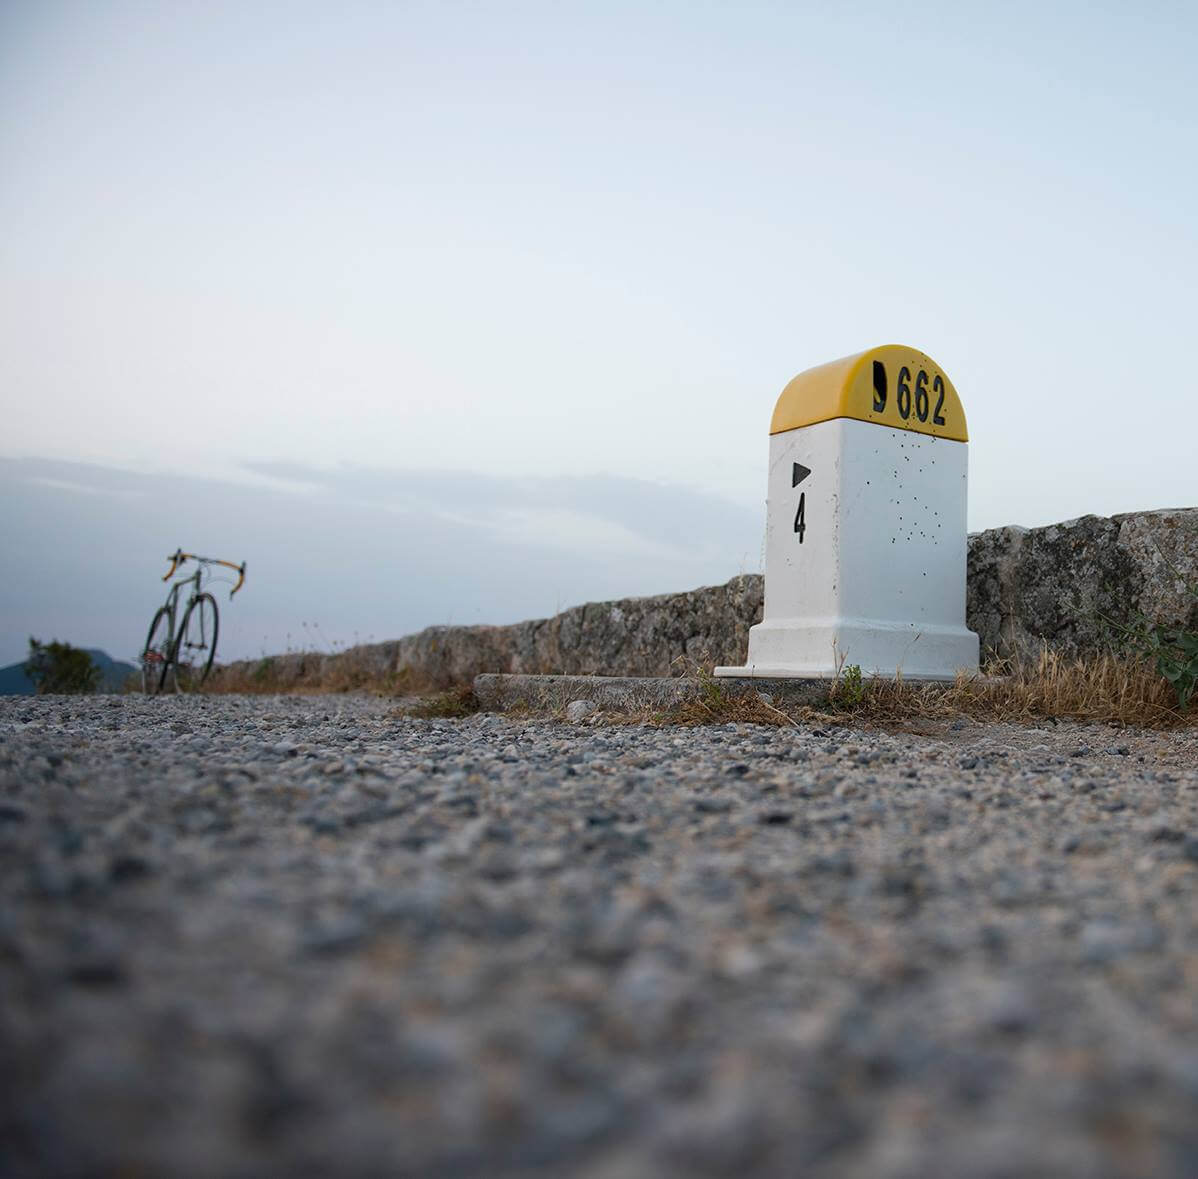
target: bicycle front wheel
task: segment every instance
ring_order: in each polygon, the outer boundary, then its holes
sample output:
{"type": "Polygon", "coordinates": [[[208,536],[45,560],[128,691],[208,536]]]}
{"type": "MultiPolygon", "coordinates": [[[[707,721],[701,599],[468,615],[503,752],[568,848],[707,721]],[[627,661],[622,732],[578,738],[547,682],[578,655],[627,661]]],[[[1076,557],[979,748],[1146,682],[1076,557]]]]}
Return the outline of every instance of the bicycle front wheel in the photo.
{"type": "Polygon", "coordinates": [[[198,690],[207,678],[214,660],[218,633],[218,614],[216,602],[211,594],[204,593],[197,596],[189,605],[183,617],[174,654],[176,687],[179,691],[186,692],[198,690]]]}
{"type": "Polygon", "coordinates": [[[162,690],[170,663],[171,645],[171,618],[169,610],[164,606],[159,608],[153,619],[140,660],[141,666],[142,687],[145,694],[156,694],[162,690]]]}

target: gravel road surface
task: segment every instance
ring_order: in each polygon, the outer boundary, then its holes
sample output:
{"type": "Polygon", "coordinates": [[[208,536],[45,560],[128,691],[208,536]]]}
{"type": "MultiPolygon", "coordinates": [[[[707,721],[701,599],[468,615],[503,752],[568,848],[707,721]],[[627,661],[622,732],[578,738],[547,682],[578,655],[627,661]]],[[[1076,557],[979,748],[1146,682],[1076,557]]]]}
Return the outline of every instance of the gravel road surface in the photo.
{"type": "Polygon", "coordinates": [[[651,729],[474,717],[450,722],[408,719],[389,701],[353,697],[0,699],[0,1171],[9,1176],[498,1176],[537,1173],[607,1179],[709,1176],[1024,1177],[1198,1175],[1198,737],[1061,724],[1032,729],[958,722],[887,734],[840,727],[651,729]]]}

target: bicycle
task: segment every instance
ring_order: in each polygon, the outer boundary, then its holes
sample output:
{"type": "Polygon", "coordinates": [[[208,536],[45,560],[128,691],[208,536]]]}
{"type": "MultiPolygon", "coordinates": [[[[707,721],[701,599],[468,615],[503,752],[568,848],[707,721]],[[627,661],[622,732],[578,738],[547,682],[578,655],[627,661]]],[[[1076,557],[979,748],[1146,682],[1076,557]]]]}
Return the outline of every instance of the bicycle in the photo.
{"type": "Polygon", "coordinates": [[[244,583],[246,565],[185,553],[179,548],[169,559],[171,567],[161,580],[168,581],[187,560],[195,560],[199,565],[192,574],[175,582],[169,591],[165,602],[154,615],[141,658],[142,687],[146,694],[156,694],[162,690],[173,667],[175,690],[181,692],[194,691],[201,687],[210,672],[215,656],[219,625],[219,614],[215,598],[204,589],[205,580],[211,577],[210,566],[224,566],[238,573],[239,579],[230,592],[230,601],[244,583]],[[192,585],[178,630],[175,626],[181,589],[188,585],[192,585]]]}

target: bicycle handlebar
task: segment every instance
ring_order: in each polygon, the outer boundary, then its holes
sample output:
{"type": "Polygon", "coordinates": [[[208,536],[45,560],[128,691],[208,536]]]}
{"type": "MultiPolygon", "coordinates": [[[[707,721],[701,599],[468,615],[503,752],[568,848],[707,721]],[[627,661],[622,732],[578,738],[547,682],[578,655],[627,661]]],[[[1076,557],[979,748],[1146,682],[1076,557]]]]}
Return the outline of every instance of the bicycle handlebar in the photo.
{"type": "Polygon", "coordinates": [[[179,566],[188,558],[189,554],[183,554],[181,549],[177,549],[175,553],[167,558],[171,563],[171,566],[167,573],[163,576],[162,580],[167,581],[173,576],[179,566]]]}
{"type": "Polygon", "coordinates": [[[230,601],[245,582],[246,565],[244,561],[239,565],[221,559],[207,558],[195,554],[185,553],[179,548],[175,553],[167,558],[171,563],[171,567],[161,580],[168,581],[187,559],[192,559],[203,564],[216,564],[228,567],[239,574],[239,579],[230,592],[230,601]]]}

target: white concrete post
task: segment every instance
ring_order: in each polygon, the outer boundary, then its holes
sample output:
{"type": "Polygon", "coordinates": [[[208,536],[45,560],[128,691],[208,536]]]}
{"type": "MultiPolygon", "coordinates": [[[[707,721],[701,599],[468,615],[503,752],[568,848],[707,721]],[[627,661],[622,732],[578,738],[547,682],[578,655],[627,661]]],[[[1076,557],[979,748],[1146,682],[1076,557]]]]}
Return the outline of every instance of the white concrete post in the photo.
{"type": "Polygon", "coordinates": [[[764,612],[762,622],[750,629],[747,666],[715,668],[716,677],[829,678],[846,666],[859,665],[863,675],[916,680],[952,680],[958,670],[978,670],[978,637],[965,627],[967,428],[959,398],[944,372],[925,354],[902,346],[884,346],[802,373],[787,386],[778,401],[770,431],[764,612]]]}

